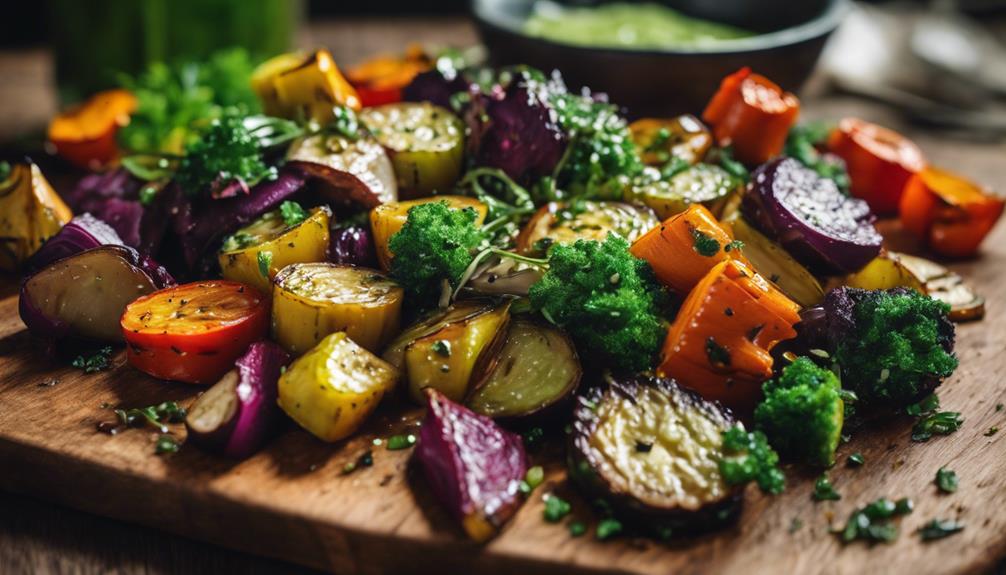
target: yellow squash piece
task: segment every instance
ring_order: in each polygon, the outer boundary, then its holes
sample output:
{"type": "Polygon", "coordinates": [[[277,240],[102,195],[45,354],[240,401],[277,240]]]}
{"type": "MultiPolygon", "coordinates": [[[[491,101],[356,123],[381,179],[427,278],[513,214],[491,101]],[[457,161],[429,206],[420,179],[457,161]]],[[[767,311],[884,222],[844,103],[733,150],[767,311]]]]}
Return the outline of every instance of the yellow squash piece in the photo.
{"type": "Polygon", "coordinates": [[[579,239],[603,241],[611,232],[627,240],[630,244],[660,223],[652,210],[645,206],[638,206],[620,202],[602,202],[586,201],[578,203],[575,210],[565,203],[551,202],[541,207],[522,229],[517,239],[517,252],[528,255],[544,256],[552,245],[575,243],[579,239]]]}
{"type": "Polygon", "coordinates": [[[298,53],[281,54],[261,64],[254,72],[251,79],[252,88],[258,96],[266,114],[296,120],[312,120],[324,124],[333,120],[335,106],[345,106],[358,111],[361,106],[356,91],[342,75],[329,52],[323,49],[308,54],[298,53]]]}
{"type": "Polygon", "coordinates": [[[57,233],[73,216],[72,212],[55,192],[36,164],[28,162],[12,165],[8,178],[0,183],[0,269],[7,271],[16,271],[22,263],[37,251],[46,240],[57,233]]]}
{"type": "Polygon", "coordinates": [[[398,377],[398,371],[391,365],[359,346],[342,331],[328,335],[306,354],[293,362],[280,378],[278,384],[278,405],[299,425],[324,441],[333,442],[351,435],[373,411],[384,395],[394,387],[398,377]]]}
{"type": "Polygon", "coordinates": [[[481,380],[505,340],[509,318],[509,302],[495,307],[482,307],[473,314],[459,313],[464,307],[455,309],[454,313],[448,312],[445,317],[448,321],[433,319],[422,323],[419,329],[406,331],[416,336],[410,341],[395,340],[383,356],[393,364],[399,360],[412,399],[422,404],[425,400],[422,389],[430,386],[454,401],[462,401],[469,391],[470,386],[481,380]]]}
{"type": "Polygon", "coordinates": [[[924,282],[902,263],[899,256],[892,252],[884,251],[858,271],[843,277],[833,279],[829,284],[830,288],[845,286],[870,290],[879,290],[897,287],[906,287],[911,288],[921,293],[926,293],[924,282]]]}
{"type": "Polygon", "coordinates": [[[274,340],[293,355],[303,354],[331,333],[344,331],[362,347],[376,353],[399,331],[400,315],[404,290],[394,282],[375,270],[331,263],[304,263],[287,266],[275,277],[273,291],[272,320],[272,332],[274,340]]]}
{"type": "Polygon", "coordinates": [[[399,192],[404,198],[427,196],[434,193],[451,191],[460,176],[464,154],[464,125],[460,119],[447,109],[427,103],[405,102],[366,108],[361,113],[359,118],[386,150],[394,166],[399,192]]]}
{"type": "Polygon", "coordinates": [[[762,234],[738,215],[734,220],[725,223],[730,225],[735,239],[743,243],[742,252],[757,272],[774,283],[788,296],[802,307],[810,307],[820,303],[824,295],[823,288],[816,278],[783,248],[762,234]]]}
{"type": "Polygon", "coordinates": [[[388,246],[390,238],[402,228],[407,220],[409,211],[412,207],[431,202],[446,201],[451,208],[461,209],[470,207],[476,210],[477,214],[476,225],[481,226],[485,219],[488,212],[487,206],[478,200],[463,196],[443,195],[408,201],[386,203],[371,210],[370,215],[371,230],[380,264],[383,270],[389,270],[392,254],[388,246]]]}
{"type": "Polygon", "coordinates": [[[290,264],[326,261],[329,242],[329,223],[331,211],[325,206],[313,209],[305,220],[293,226],[287,226],[279,210],[268,212],[225,240],[218,258],[223,278],[251,285],[268,296],[272,291],[272,280],[278,272],[290,264]]]}
{"type": "MultiPolygon", "coordinates": [[[[701,163],[690,167],[668,179],[651,176],[643,179],[641,183],[632,186],[627,192],[625,200],[642,203],[653,209],[661,221],[684,211],[692,204],[702,204],[715,215],[720,216],[731,197],[740,189],[736,181],[724,168],[714,165],[701,163]]],[[[652,174],[651,168],[645,173],[652,174]]]]}

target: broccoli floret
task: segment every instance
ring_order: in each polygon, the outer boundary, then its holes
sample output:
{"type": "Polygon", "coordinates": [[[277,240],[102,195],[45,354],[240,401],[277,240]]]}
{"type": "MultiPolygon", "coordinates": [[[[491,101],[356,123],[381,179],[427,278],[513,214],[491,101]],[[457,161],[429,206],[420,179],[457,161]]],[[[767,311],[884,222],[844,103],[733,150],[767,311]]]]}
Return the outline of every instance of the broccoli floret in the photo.
{"type": "Polygon", "coordinates": [[[185,150],[185,156],[181,161],[175,179],[184,192],[193,197],[215,187],[221,187],[235,180],[239,180],[250,186],[265,178],[275,178],[276,168],[267,166],[262,157],[262,150],[256,138],[245,125],[242,117],[232,114],[228,114],[213,121],[201,138],[189,144],[185,150]]]}
{"type": "Polygon", "coordinates": [[[841,300],[849,300],[852,305],[848,330],[833,341],[833,358],[839,365],[843,386],[854,391],[863,403],[903,407],[930,393],[957,368],[958,362],[953,353],[954,329],[947,317],[949,305],[907,288],[870,291],[841,287],[837,294],[828,293],[836,305],[841,300]]]}
{"type": "Polygon", "coordinates": [[[763,385],[764,399],[757,407],[754,414],[756,427],[766,435],[771,445],[784,456],[814,465],[829,466],[834,463],[835,451],[840,441],[844,415],[844,403],[840,393],[840,384],[834,373],[817,365],[809,359],[801,357],[784,368],[780,377],[768,381],[763,385]]]}
{"type": "Polygon", "coordinates": [[[763,492],[771,494],[779,494],[785,489],[785,478],[783,473],[778,467],[779,456],[769,445],[766,437],[761,431],[747,432],[741,425],[736,425],[723,432],[722,448],[725,456],[719,463],[719,469],[728,485],[739,485],[755,480],[763,492]]]}
{"type": "Polygon", "coordinates": [[[421,204],[410,209],[406,222],[400,230],[389,239],[389,247],[394,256],[391,262],[391,274],[416,300],[424,305],[436,300],[443,288],[443,281],[447,280],[455,288],[473,259],[476,250],[485,239],[477,224],[477,213],[473,208],[455,209],[450,207],[446,201],[421,204]]]}
{"type": "Polygon", "coordinates": [[[615,368],[632,371],[642,371],[653,367],[656,356],[666,334],[666,325],[660,314],[667,300],[667,293],[656,280],[648,264],[630,253],[628,241],[611,234],[602,242],[579,240],[572,245],[556,245],[550,250],[548,269],[542,278],[529,289],[531,305],[550,321],[568,331],[580,349],[591,357],[605,360],[615,368]]]}

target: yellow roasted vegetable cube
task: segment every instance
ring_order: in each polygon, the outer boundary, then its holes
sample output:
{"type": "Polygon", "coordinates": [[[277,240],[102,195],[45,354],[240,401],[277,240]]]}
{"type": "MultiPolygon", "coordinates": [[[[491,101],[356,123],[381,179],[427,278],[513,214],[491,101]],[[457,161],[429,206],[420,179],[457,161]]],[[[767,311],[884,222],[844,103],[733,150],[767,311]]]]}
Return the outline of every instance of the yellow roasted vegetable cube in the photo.
{"type": "Polygon", "coordinates": [[[335,106],[345,106],[358,111],[361,106],[357,93],[341,73],[328,50],[318,50],[309,54],[294,53],[282,54],[263,63],[253,73],[251,83],[262,104],[265,114],[297,120],[313,120],[323,124],[335,119],[334,110],[335,106]]]}
{"type": "Polygon", "coordinates": [[[327,336],[319,344],[293,363],[281,376],[278,383],[279,405],[290,417],[302,427],[324,441],[333,442],[344,438],[356,431],[377,405],[385,393],[393,388],[398,377],[398,371],[391,365],[359,346],[342,331],[327,336]]]}
{"type": "Polygon", "coordinates": [[[289,264],[326,261],[329,242],[329,230],[330,210],[326,207],[313,208],[308,217],[299,223],[288,227],[280,210],[268,212],[226,239],[217,258],[224,278],[253,286],[266,295],[272,292],[272,278],[289,264]]]}
{"type": "Polygon", "coordinates": [[[73,216],[72,212],[55,192],[34,162],[13,165],[7,178],[0,182],[0,270],[14,271],[41,247],[46,240],[57,233],[73,216]]]}
{"type": "Polygon", "coordinates": [[[464,196],[444,195],[408,201],[386,203],[371,210],[370,215],[371,229],[379,261],[382,269],[389,270],[392,254],[388,246],[390,238],[402,228],[407,220],[409,210],[413,207],[430,202],[445,201],[453,208],[460,209],[470,207],[475,209],[477,213],[476,225],[481,226],[488,212],[487,206],[478,200],[464,196]]]}
{"type": "Polygon", "coordinates": [[[299,355],[314,347],[321,339],[334,332],[344,331],[362,347],[376,353],[399,331],[401,307],[405,291],[394,282],[375,270],[331,263],[307,263],[288,266],[276,276],[273,289],[272,324],[273,339],[292,354],[299,355]]]}

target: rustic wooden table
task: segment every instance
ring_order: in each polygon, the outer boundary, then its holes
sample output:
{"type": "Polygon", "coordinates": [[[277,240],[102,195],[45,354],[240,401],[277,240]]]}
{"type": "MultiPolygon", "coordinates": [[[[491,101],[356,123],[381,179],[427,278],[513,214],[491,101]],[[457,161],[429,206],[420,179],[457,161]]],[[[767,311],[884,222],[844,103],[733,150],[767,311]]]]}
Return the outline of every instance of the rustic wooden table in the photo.
{"type": "MultiPolygon", "coordinates": [[[[310,573],[307,569],[231,551],[179,537],[94,516],[30,498],[0,493],[0,573],[14,575],[24,573],[72,573],[85,575],[103,573],[269,573],[273,572],[310,573]]],[[[1002,189],[1002,161],[1006,156],[1006,143],[957,140],[902,124],[897,114],[883,106],[828,92],[818,85],[804,99],[804,116],[809,119],[854,115],[898,128],[916,140],[934,162],[950,166],[982,182],[1002,189]]],[[[375,51],[399,49],[410,42],[467,45],[477,39],[471,25],[463,19],[418,20],[398,21],[355,20],[311,25],[299,38],[301,45],[327,45],[340,63],[352,63],[375,51]]],[[[39,130],[58,106],[51,82],[52,60],[46,49],[0,54],[0,143],[39,130]]],[[[1,473],[18,473],[7,468],[1,473]]]]}

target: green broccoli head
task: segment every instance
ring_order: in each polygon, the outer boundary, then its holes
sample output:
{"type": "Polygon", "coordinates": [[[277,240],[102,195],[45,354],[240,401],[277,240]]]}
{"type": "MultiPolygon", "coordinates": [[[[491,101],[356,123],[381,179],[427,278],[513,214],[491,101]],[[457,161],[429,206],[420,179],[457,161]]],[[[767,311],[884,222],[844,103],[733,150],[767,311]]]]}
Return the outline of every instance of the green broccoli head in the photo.
{"type": "Polygon", "coordinates": [[[532,286],[529,293],[531,304],[550,321],[568,331],[580,349],[597,358],[605,360],[618,369],[640,371],[651,368],[666,334],[666,325],[660,314],[667,301],[667,293],[656,280],[648,264],[630,254],[628,241],[610,234],[604,242],[580,240],[571,245],[556,245],[549,253],[549,267],[542,279],[532,286]]]}
{"type": "Polygon", "coordinates": [[[784,368],[778,379],[769,380],[763,385],[764,399],[757,407],[754,414],[756,427],[766,435],[770,444],[783,456],[815,465],[829,466],[834,463],[835,451],[839,443],[844,419],[844,403],[840,393],[840,384],[834,373],[817,365],[809,359],[801,357],[784,368]]]}
{"type": "Polygon", "coordinates": [[[839,288],[828,293],[823,304],[829,318],[829,350],[839,366],[843,386],[855,392],[864,405],[881,405],[898,408],[908,405],[929,394],[956,369],[958,362],[953,354],[954,328],[948,319],[949,305],[908,288],[870,291],[852,288],[839,288]]]}
{"type": "Polygon", "coordinates": [[[194,196],[209,190],[215,192],[214,187],[222,187],[236,180],[252,185],[266,177],[275,177],[276,170],[264,162],[258,140],[245,125],[242,117],[234,114],[228,114],[213,121],[202,137],[187,146],[175,177],[176,182],[187,195],[194,196]]]}
{"type": "Polygon", "coordinates": [[[445,201],[417,205],[409,210],[406,224],[389,239],[389,248],[393,255],[391,263],[391,274],[418,302],[427,303],[438,298],[445,278],[455,288],[472,260],[476,251],[485,240],[484,235],[477,224],[477,213],[473,208],[454,209],[445,201]]]}
{"type": "Polygon", "coordinates": [[[724,456],[719,463],[719,469],[727,484],[732,485],[741,485],[755,480],[763,492],[771,494],[781,493],[785,487],[785,476],[778,466],[779,456],[768,443],[765,435],[761,431],[747,432],[741,425],[736,425],[723,432],[722,448],[724,456]]]}

